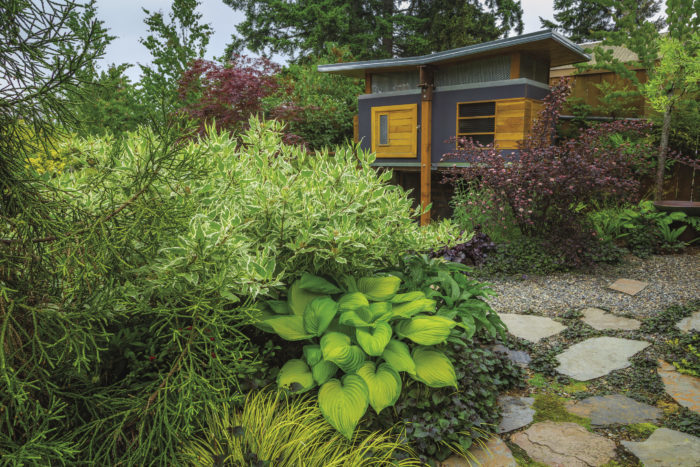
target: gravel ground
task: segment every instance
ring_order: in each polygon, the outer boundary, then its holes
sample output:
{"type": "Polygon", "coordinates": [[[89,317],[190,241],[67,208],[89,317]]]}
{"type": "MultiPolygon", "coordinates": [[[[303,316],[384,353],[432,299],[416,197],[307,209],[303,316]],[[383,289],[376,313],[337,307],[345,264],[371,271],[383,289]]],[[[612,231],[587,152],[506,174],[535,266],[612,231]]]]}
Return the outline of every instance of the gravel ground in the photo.
{"type": "Polygon", "coordinates": [[[529,311],[546,316],[558,316],[570,310],[578,310],[588,307],[596,307],[618,314],[627,314],[640,318],[652,316],[672,304],[682,304],[692,300],[700,299],[700,248],[687,249],[684,254],[658,256],[642,259],[630,255],[616,266],[599,266],[587,272],[561,273],[544,276],[532,276],[487,280],[498,295],[488,300],[496,312],[513,313],[525,313],[529,311]],[[648,282],[648,286],[633,297],[629,295],[606,288],[620,277],[648,282]]]}

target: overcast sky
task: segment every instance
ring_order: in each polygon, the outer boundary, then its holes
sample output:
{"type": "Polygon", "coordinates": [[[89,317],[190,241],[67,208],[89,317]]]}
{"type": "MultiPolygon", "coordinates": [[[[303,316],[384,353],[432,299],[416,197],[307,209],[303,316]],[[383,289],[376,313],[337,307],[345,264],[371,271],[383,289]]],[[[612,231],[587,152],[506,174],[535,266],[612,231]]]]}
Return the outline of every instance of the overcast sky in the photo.
{"type": "MultiPolygon", "coordinates": [[[[150,56],[146,48],[139,43],[139,38],[146,36],[146,28],[143,21],[146,15],[141,8],[157,11],[169,12],[171,0],[97,0],[99,18],[103,20],[113,36],[117,36],[107,49],[105,57],[100,63],[103,68],[112,63],[149,64],[150,56]]],[[[207,58],[221,55],[235,29],[235,25],[244,19],[244,15],[231,9],[220,0],[202,0],[200,7],[204,22],[210,23],[214,30],[208,48],[207,58]]],[[[541,29],[538,17],[553,19],[553,0],[521,0],[524,13],[524,33],[533,32],[541,29]]],[[[136,65],[126,72],[134,80],[138,79],[141,70],[136,65]]]]}

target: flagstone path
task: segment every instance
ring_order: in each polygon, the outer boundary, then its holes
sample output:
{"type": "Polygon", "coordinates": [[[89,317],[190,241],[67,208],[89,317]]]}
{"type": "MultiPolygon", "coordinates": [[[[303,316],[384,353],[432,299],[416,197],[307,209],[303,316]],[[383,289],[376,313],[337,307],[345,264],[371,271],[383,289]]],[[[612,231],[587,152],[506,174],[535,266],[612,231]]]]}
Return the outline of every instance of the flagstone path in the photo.
{"type": "Polygon", "coordinates": [[[575,423],[565,422],[541,422],[533,425],[525,431],[517,433],[511,436],[511,441],[524,449],[533,460],[552,466],[580,467],[599,466],[608,462],[615,456],[615,443],[605,437],[591,433],[581,426],[575,423]]]}
{"type": "Polygon", "coordinates": [[[590,419],[592,426],[629,425],[639,423],[656,423],[662,417],[662,410],[656,407],[641,403],[626,396],[618,395],[595,396],[587,398],[577,402],[571,403],[566,407],[568,411],[576,415],[590,419]]]}
{"type": "Polygon", "coordinates": [[[677,372],[673,366],[663,361],[659,361],[660,366],[657,371],[663,382],[667,393],[679,404],[688,408],[696,413],[700,414],[700,379],[689,375],[685,375],[677,372]]]}
{"type": "MultiPolygon", "coordinates": [[[[676,326],[683,332],[688,332],[695,331],[700,332],[700,311],[697,311],[690,316],[685,318],[678,322],[676,326]]],[[[698,286],[700,287],[700,283],[698,286]]]]}
{"type": "Polygon", "coordinates": [[[636,330],[640,328],[641,322],[637,320],[618,316],[597,308],[587,308],[582,311],[583,316],[582,321],[597,330],[636,330]]]}
{"type": "Polygon", "coordinates": [[[607,375],[612,371],[630,366],[629,358],[650,345],[648,342],[611,337],[595,337],[574,345],[556,357],[560,364],[557,368],[558,372],[580,381],[585,381],[607,375]]]}
{"type": "MultiPolygon", "coordinates": [[[[513,455],[504,440],[521,449],[534,461],[553,467],[599,466],[618,459],[621,452],[626,452],[624,462],[634,461],[635,456],[646,466],[700,466],[700,438],[664,427],[653,429],[665,420],[662,408],[640,402],[622,394],[603,393],[575,401],[565,401],[565,410],[590,422],[591,431],[576,423],[557,421],[534,421],[537,413],[534,407],[535,398],[512,395],[501,396],[498,401],[503,417],[496,431],[502,436],[489,441],[490,451],[479,447],[472,448],[473,461],[454,457],[443,463],[444,467],[479,465],[475,460],[488,467],[516,465],[513,455]],[[639,431],[630,441],[611,435],[608,430],[637,424],[647,431],[639,431]],[[621,444],[619,449],[610,435],[621,444]]],[[[587,385],[631,365],[630,359],[656,343],[655,337],[640,329],[645,318],[654,314],[648,302],[660,303],[665,310],[666,292],[661,302],[652,296],[660,290],[665,290],[653,277],[645,276],[646,281],[624,280],[598,281],[596,296],[610,297],[613,293],[621,306],[610,306],[610,299],[600,301],[581,299],[578,307],[563,308],[562,303],[571,301],[552,299],[551,289],[534,287],[526,305],[521,299],[528,291],[519,291],[509,299],[501,299],[494,307],[512,335],[545,349],[555,343],[563,346],[554,357],[558,363],[557,372],[582,383],[572,383],[570,391],[585,391],[587,385]],[[570,335],[584,338],[572,345],[565,344],[570,335]],[[533,308],[538,293],[542,294],[541,304],[533,308]],[[619,316],[620,313],[630,314],[640,319],[619,316]],[[520,306],[504,306],[510,301],[520,306]],[[576,315],[584,326],[576,322],[576,315]],[[566,318],[566,325],[559,320],[566,318]]],[[[700,379],[679,373],[668,363],[659,360],[658,374],[667,393],[679,404],[700,414],[700,379]]],[[[532,358],[523,348],[510,348],[498,343],[493,349],[527,370],[532,358]]],[[[700,328],[700,310],[675,324],[683,332],[698,332],[700,328]]],[[[692,287],[678,285],[678,296],[700,298],[696,281],[692,287]]],[[[539,386],[529,388],[529,393],[534,395],[548,390],[539,386]]],[[[698,268],[691,268],[690,283],[698,276],[698,268]]],[[[700,265],[698,258],[683,260],[700,265]]],[[[499,293],[508,295],[508,287],[502,287],[499,293]]]]}
{"type": "Polygon", "coordinates": [[[622,441],[621,444],[635,455],[643,463],[645,467],[698,467],[700,459],[700,438],[691,435],[666,428],[659,428],[646,440],[643,442],[622,441]]]}
{"type": "Polygon", "coordinates": [[[559,333],[566,328],[558,322],[546,317],[529,315],[509,314],[500,314],[498,315],[508,328],[509,332],[517,337],[533,342],[537,342],[542,339],[552,336],[559,333]]]}

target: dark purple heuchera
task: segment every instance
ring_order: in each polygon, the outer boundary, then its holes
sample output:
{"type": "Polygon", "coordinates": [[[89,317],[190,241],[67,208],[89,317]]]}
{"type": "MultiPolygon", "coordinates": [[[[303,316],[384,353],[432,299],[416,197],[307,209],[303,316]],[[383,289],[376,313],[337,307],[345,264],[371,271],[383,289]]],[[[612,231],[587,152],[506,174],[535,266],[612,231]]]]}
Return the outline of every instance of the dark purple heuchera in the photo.
{"type": "Polygon", "coordinates": [[[442,257],[448,261],[457,262],[468,265],[482,265],[486,260],[489,254],[496,249],[496,245],[491,240],[488,235],[481,231],[478,225],[474,234],[467,242],[458,244],[453,247],[446,247],[432,252],[429,257],[442,257]]]}
{"type": "Polygon", "coordinates": [[[560,140],[556,139],[556,127],[564,101],[571,92],[571,81],[563,80],[554,86],[545,100],[543,108],[528,137],[521,144],[519,156],[505,157],[491,146],[483,147],[468,140],[460,141],[462,149],[445,156],[445,160],[470,162],[469,167],[453,167],[446,172],[445,181],[477,181],[491,194],[483,208],[499,215],[505,205],[512,210],[517,226],[524,235],[541,237],[551,243],[552,247],[567,254],[574,264],[583,260],[583,252],[592,239],[591,233],[584,228],[584,214],[578,207],[594,201],[616,199],[630,199],[635,197],[639,184],[632,173],[637,159],[647,151],[654,152],[651,143],[641,139],[633,147],[631,143],[610,144],[612,135],[621,134],[633,138],[645,136],[651,128],[651,123],[639,121],[615,121],[603,123],[585,130],[574,139],[560,140]]]}

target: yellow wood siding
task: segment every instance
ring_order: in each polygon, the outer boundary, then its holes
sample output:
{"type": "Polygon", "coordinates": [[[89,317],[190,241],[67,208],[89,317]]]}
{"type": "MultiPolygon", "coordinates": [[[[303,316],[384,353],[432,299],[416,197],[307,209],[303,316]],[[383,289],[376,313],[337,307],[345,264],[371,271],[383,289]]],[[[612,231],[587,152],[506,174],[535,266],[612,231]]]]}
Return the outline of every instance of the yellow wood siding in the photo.
{"type": "Polygon", "coordinates": [[[516,99],[496,100],[495,135],[495,144],[498,149],[518,149],[521,141],[525,138],[531,127],[533,121],[537,116],[541,107],[541,102],[533,99],[521,98],[516,99]]]}
{"type": "Polygon", "coordinates": [[[417,104],[408,104],[406,105],[384,106],[373,107],[371,112],[372,144],[372,151],[376,153],[377,158],[413,158],[417,157],[417,104]],[[380,116],[386,115],[388,123],[388,144],[379,144],[380,140],[380,116]]]}

